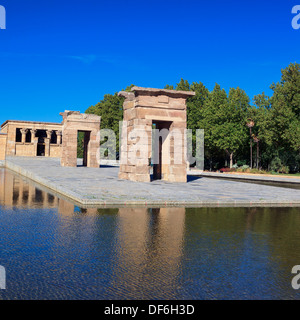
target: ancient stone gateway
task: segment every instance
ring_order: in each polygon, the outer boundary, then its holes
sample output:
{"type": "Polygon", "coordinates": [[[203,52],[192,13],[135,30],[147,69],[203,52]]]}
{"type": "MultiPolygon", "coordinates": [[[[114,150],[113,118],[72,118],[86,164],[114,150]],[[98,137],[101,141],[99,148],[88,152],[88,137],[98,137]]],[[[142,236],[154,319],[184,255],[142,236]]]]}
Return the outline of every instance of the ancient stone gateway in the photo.
{"type": "Polygon", "coordinates": [[[121,149],[121,160],[120,165],[119,178],[135,181],[140,181],[147,182],[151,181],[150,170],[153,163],[153,179],[160,179],[171,182],[187,182],[186,143],[185,133],[186,125],[186,99],[196,94],[193,92],[157,89],[149,88],[133,87],[130,92],[120,92],[119,95],[125,97],[124,106],[124,120],[122,128],[121,149]],[[161,130],[159,134],[153,135],[153,128],[161,130]]]}
{"type": "Polygon", "coordinates": [[[79,131],[84,133],[83,143],[84,149],[83,162],[83,166],[97,168],[99,168],[100,162],[100,153],[99,149],[100,145],[100,127],[101,117],[96,115],[88,114],[82,114],[76,111],[66,111],[60,114],[63,118],[63,122],[62,133],[63,137],[62,146],[61,165],[67,167],[77,167],[77,157],[78,135],[79,131]]]}
{"type": "Polygon", "coordinates": [[[6,150],[7,138],[7,134],[1,133],[0,134],[0,161],[5,160],[6,156],[6,150]]]}

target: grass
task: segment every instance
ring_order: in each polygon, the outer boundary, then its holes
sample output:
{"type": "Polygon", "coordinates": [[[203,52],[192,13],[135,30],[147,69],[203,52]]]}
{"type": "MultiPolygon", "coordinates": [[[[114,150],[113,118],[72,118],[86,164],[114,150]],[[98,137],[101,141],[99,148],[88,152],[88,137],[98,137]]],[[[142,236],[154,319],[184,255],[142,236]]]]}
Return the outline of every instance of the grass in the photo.
{"type": "Polygon", "coordinates": [[[238,170],[232,169],[229,171],[224,173],[237,173],[252,174],[269,175],[273,175],[291,177],[300,177],[300,173],[281,173],[273,171],[259,170],[255,168],[251,169],[249,168],[245,169],[240,168],[236,169],[238,170]]]}
{"type": "Polygon", "coordinates": [[[295,173],[291,174],[293,173],[286,174],[274,172],[270,172],[270,174],[275,175],[290,176],[299,176],[300,178],[300,173],[295,173]]]}

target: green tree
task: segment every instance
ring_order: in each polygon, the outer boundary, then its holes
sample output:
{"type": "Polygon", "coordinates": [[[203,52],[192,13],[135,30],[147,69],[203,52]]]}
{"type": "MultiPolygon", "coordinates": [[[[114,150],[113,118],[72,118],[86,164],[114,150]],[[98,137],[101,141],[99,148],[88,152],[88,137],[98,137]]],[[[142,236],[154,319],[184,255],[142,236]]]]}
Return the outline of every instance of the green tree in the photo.
{"type": "Polygon", "coordinates": [[[273,96],[271,100],[272,104],[271,116],[273,120],[273,133],[274,137],[273,141],[276,146],[283,146],[286,148],[293,147],[297,150],[298,130],[295,130],[300,120],[300,65],[296,63],[294,64],[290,64],[287,68],[282,70],[281,80],[279,83],[270,85],[274,92],[273,96]]]}
{"type": "Polygon", "coordinates": [[[214,159],[220,155],[220,148],[218,147],[217,140],[219,137],[218,128],[222,123],[221,110],[226,107],[228,103],[228,99],[226,91],[220,87],[220,85],[216,84],[212,92],[208,93],[206,98],[200,111],[200,115],[198,119],[198,128],[204,129],[205,149],[205,155],[209,160],[210,171],[213,167],[214,159]]]}
{"type": "Polygon", "coordinates": [[[176,90],[181,91],[188,91],[190,90],[190,86],[187,80],[185,80],[181,78],[180,82],[177,85],[176,90]]]}
{"type": "Polygon", "coordinates": [[[271,162],[274,157],[273,139],[274,135],[273,129],[273,123],[271,113],[271,109],[272,107],[271,102],[271,98],[264,93],[256,95],[253,99],[254,106],[251,111],[250,118],[254,120],[255,124],[254,128],[252,130],[259,139],[260,151],[260,163],[262,167],[268,168],[271,162]]]}
{"type": "Polygon", "coordinates": [[[230,169],[233,165],[233,158],[237,151],[247,143],[247,129],[245,125],[250,105],[250,100],[246,93],[242,89],[238,88],[231,88],[229,92],[228,99],[228,103],[223,104],[222,108],[220,110],[220,118],[222,121],[216,128],[217,146],[223,150],[225,150],[228,155],[230,159],[230,169]]]}
{"type": "Polygon", "coordinates": [[[174,90],[174,86],[172,85],[168,85],[168,84],[163,88],[169,90],[174,90]]]}
{"type": "Polygon", "coordinates": [[[208,97],[209,93],[209,91],[204,85],[202,82],[197,83],[193,82],[190,87],[191,91],[195,91],[195,96],[188,98],[187,103],[187,127],[194,130],[198,129],[202,129],[203,128],[199,128],[199,119],[201,118],[205,102],[208,97]]]}

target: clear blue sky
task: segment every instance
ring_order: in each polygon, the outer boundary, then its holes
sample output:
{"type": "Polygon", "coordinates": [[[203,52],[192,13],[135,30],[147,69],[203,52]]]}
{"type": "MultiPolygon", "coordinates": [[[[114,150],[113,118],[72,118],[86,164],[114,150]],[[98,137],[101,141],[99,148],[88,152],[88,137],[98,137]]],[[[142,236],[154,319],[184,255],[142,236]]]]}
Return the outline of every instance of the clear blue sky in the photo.
{"type": "Polygon", "coordinates": [[[300,30],[294,30],[291,26],[292,15],[291,10],[294,5],[300,4],[300,0],[235,1],[193,0],[178,1],[152,0],[145,1],[87,0],[0,0],[0,5],[5,6],[7,13],[7,30],[0,30],[0,122],[10,119],[22,120],[61,121],[60,112],[66,109],[84,111],[91,105],[95,104],[102,99],[104,94],[118,91],[133,83],[139,86],[162,88],[167,84],[177,84],[182,77],[190,82],[203,82],[211,91],[216,82],[228,91],[230,87],[240,86],[251,97],[263,91],[270,94],[269,84],[280,80],[281,69],[286,67],[291,62],[299,62],[300,46],[300,30]]]}

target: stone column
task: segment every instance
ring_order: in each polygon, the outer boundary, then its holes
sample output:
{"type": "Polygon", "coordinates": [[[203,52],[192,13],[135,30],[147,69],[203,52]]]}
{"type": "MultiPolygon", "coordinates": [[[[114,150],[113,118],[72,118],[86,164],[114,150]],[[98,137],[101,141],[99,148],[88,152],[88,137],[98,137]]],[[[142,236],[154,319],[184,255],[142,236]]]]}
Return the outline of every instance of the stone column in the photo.
{"type": "Polygon", "coordinates": [[[31,142],[34,146],[34,152],[33,150],[34,154],[32,155],[37,156],[37,152],[38,138],[36,138],[36,136],[37,130],[35,129],[31,129],[31,142]]]}
{"type": "Polygon", "coordinates": [[[57,144],[60,145],[62,141],[62,131],[56,131],[57,139],[57,144]]]}
{"type": "Polygon", "coordinates": [[[48,130],[46,131],[47,135],[47,138],[45,138],[45,157],[49,157],[50,155],[50,145],[52,133],[54,131],[50,130],[48,130]]]}
{"type": "Polygon", "coordinates": [[[31,134],[31,141],[33,144],[36,136],[37,130],[36,129],[32,129],[30,130],[31,134]]]}
{"type": "Polygon", "coordinates": [[[22,143],[25,143],[26,141],[26,135],[28,131],[29,130],[24,128],[20,130],[22,135],[22,143]]]}
{"type": "Polygon", "coordinates": [[[51,140],[51,138],[53,130],[47,130],[46,134],[47,132],[47,139],[51,140]]]}

